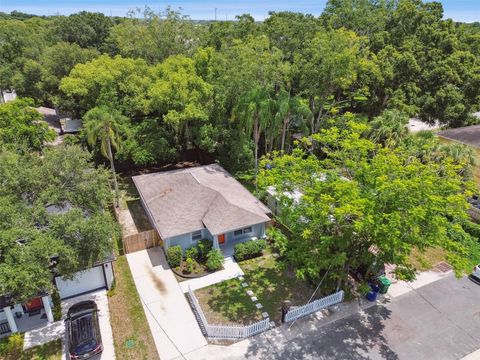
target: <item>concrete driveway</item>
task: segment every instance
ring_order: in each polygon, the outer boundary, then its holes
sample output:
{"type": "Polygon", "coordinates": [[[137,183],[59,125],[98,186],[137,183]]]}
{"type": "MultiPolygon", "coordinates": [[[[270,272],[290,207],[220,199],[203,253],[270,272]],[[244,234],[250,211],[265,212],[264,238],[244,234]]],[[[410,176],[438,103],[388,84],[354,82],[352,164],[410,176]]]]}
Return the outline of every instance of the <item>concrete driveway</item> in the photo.
{"type": "Polygon", "coordinates": [[[171,359],[198,349],[208,344],[203,335],[187,301],[178,283],[168,265],[162,250],[158,246],[150,249],[127,254],[127,258],[136,287],[141,299],[142,303],[159,355],[162,360],[171,359]]]}
{"type": "MultiPolygon", "coordinates": [[[[104,360],[115,359],[115,354],[112,331],[110,320],[108,304],[108,298],[105,290],[101,290],[62,301],[62,315],[64,319],[68,311],[68,308],[76,303],[87,300],[91,300],[95,301],[98,307],[99,326],[100,328],[104,350],[100,355],[92,358],[92,360],[104,360]]],[[[67,346],[66,333],[63,340],[64,352],[61,359],[69,359],[67,346]]],[[[62,329],[65,329],[64,325],[62,329]]]]}

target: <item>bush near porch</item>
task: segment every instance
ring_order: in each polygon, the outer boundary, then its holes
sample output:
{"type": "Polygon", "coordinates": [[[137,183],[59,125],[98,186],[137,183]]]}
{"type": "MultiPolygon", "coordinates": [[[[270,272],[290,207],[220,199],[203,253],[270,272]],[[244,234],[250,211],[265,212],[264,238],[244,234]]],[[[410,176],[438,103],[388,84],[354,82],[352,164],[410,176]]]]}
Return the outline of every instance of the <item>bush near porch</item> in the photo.
{"type": "Polygon", "coordinates": [[[188,277],[192,277],[203,276],[210,272],[216,271],[222,268],[223,260],[223,256],[219,249],[213,249],[213,242],[208,239],[203,239],[199,241],[197,245],[188,249],[183,253],[182,248],[178,245],[167,248],[167,260],[171,268],[179,275],[184,275],[188,277]]]}
{"type": "Polygon", "coordinates": [[[34,347],[26,350],[23,350],[24,339],[23,334],[17,333],[5,338],[0,339],[0,360],[60,360],[62,357],[62,343],[60,339],[49,342],[43,345],[34,347]]]}

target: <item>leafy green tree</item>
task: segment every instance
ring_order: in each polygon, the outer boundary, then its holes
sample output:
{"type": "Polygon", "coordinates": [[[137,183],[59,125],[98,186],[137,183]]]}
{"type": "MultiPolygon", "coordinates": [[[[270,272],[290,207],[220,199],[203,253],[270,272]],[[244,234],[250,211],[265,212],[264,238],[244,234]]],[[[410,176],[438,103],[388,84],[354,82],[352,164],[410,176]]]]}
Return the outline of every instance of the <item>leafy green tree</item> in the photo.
{"type": "Polygon", "coordinates": [[[157,14],[148,8],[141,14],[139,9],[131,14],[130,18],[124,20],[112,28],[109,40],[122,56],[133,58],[141,58],[151,64],[155,64],[160,62],[172,55],[185,55],[193,53],[198,45],[202,33],[200,25],[196,25],[186,16],[168,6],[164,12],[157,14]],[[144,16],[141,19],[139,15],[144,16]]]}
{"type": "Polygon", "coordinates": [[[104,106],[99,107],[96,107],[87,112],[84,117],[84,127],[88,142],[93,147],[99,143],[101,154],[109,160],[113,179],[116,199],[115,206],[119,207],[119,191],[117,182],[112,148],[116,149],[122,146],[122,137],[125,133],[125,123],[129,120],[117,111],[104,106]]]}
{"type": "Polygon", "coordinates": [[[194,60],[181,56],[172,56],[154,68],[153,71],[156,79],[150,88],[148,94],[149,100],[147,105],[150,113],[160,115],[164,123],[171,126],[179,132],[184,134],[186,144],[185,148],[188,148],[191,140],[190,131],[191,126],[199,127],[194,124],[198,122],[206,122],[209,117],[211,97],[211,85],[204,81],[201,77],[197,75],[194,60]]]}
{"type": "Polygon", "coordinates": [[[2,186],[0,190],[0,293],[11,295],[14,300],[21,302],[38,295],[39,291],[53,291],[52,256],[58,257],[57,271],[67,277],[102,260],[112,252],[112,237],[118,235],[118,228],[107,207],[111,202],[108,171],[102,168],[94,168],[89,153],[77,146],[61,146],[50,149],[46,149],[42,157],[29,153],[26,148],[19,152],[7,149],[4,145],[0,150],[0,175],[2,179],[2,186]]]}
{"type": "Polygon", "coordinates": [[[60,85],[62,95],[59,102],[59,106],[81,116],[94,107],[103,105],[117,109],[127,115],[145,115],[146,101],[145,96],[152,82],[151,68],[142,60],[127,59],[119,56],[113,58],[103,55],[84,64],[78,64],[73,68],[68,77],[63,78],[60,85]]]}
{"type": "Polygon", "coordinates": [[[355,89],[358,74],[362,66],[369,61],[368,52],[363,48],[362,39],[352,32],[342,29],[319,33],[309,42],[305,50],[296,57],[295,63],[302,93],[308,98],[312,115],[310,127],[312,133],[317,132],[320,128],[322,121],[326,115],[336,113],[342,105],[351,100],[362,89],[355,89]]]}
{"type": "Polygon", "coordinates": [[[350,269],[355,269],[362,265],[382,264],[387,263],[396,265],[396,272],[399,277],[409,279],[415,276],[414,269],[409,260],[409,254],[414,247],[423,252],[426,248],[438,246],[446,250],[448,259],[458,273],[468,271],[471,263],[479,253],[478,241],[467,234],[461,227],[453,224],[452,219],[467,219],[466,210],[469,206],[466,200],[474,186],[457,173],[459,167],[451,157],[446,156],[443,162],[425,162],[413,156],[403,147],[385,148],[362,137],[369,127],[349,120],[347,115],[343,127],[334,127],[311,136],[324,153],[321,159],[298,148],[292,154],[276,155],[263,161],[259,181],[261,187],[274,186],[279,194],[282,211],[279,218],[291,231],[292,235],[287,244],[287,258],[295,267],[298,277],[318,279],[325,274],[330,290],[344,285],[350,269]],[[294,190],[301,191],[303,195],[297,203],[287,194],[294,190]]]}
{"type": "Polygon", "coordinates": [[[113,20],[101,13],[96,13],[83,11],[78,13],[73,14],[66,17],[62,16],[56,18],[53,25],[53,31],[55,35],[59,37],[61,41],[78,44],[81,48],[94,48],[101,51],[104,47],[104,43],[110,32],[110,30],[113,25],[113,20]]]}
{"type": "Polygon", "coordinates": [[[8,144],[25,143],[31,150],[40,150],[46,142],[53,141],[56,136],[55,132],[49,128],[47,123],[43,121],[43,116],[37,110],[33,108],[33,101],[30,99],[18,99],[4,104],[0,104],[0,142],[4,144],[8,144]]]}
{"type": "Polygon", "coordinates": [[[296,54],[303,51],[310,40],[314,37],[317,32],[321,30],[319,21],[314,16],[307,14],[288,12],[270,12],[268,17],[263,24],[263,30],[269,38],[271,45],[281,50],[285,60],[293,63],[296,54]]]}

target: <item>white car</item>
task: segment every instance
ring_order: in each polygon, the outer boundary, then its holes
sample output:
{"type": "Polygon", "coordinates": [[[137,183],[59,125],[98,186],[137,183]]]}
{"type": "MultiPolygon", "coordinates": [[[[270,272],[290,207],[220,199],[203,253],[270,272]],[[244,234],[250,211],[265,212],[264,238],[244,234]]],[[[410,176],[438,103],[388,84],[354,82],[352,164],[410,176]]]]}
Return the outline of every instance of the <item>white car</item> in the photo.
{"type": "Polygon", "coordinates": [[[473,271],[470,276],[471,279],[476,281],[480,283],[480,265],[476,265],[473,269],[473,271]]]}

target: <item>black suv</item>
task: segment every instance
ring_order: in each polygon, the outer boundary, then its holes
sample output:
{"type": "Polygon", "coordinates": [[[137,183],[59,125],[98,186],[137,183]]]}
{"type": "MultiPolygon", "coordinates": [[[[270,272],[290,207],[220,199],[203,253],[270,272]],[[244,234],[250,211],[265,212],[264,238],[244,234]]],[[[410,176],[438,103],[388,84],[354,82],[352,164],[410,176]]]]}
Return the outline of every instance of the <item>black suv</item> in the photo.
{"type": "Polygon", "coordinates": [[[68,338],[68,347],[70,359],[74,360],[81,359],[87,359],[102,352],[103,348],[99,326],[97,304],[93,301],[83,301],[73,305],[69,308],[66,320],[66,330],[68,338]]]}

